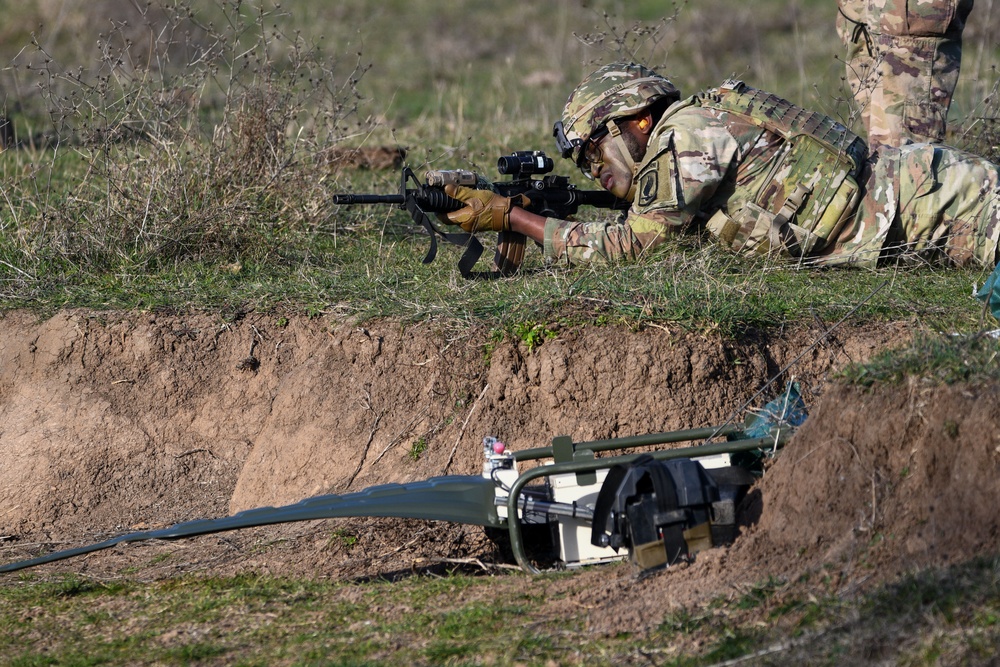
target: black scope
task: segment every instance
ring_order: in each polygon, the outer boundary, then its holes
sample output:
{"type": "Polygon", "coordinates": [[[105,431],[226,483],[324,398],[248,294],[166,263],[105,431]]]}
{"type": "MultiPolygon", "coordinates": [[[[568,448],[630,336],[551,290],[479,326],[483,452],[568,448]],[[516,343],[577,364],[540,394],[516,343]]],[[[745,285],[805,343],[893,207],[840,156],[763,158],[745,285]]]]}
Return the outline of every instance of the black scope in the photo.
{"type": "Polygon", "coordinates": [[[554,167],[554,162],[542,151],[516,151],[509,155],[499,157],[497,165],[498,172],[503,175],[518,176],[529,176],[535,174],[545,174],[551,172],[554,167]]]}

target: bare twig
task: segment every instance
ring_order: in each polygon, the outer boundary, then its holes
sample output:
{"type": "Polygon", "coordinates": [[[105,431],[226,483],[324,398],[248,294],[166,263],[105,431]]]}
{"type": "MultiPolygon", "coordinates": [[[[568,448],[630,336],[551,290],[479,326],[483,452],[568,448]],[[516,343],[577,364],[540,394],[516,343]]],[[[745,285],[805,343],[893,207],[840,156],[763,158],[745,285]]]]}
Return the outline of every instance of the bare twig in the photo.
{"type": "Polygon", "coordinates": [[[372,406],[370,392],[365,391],[364,407],[375,415],[375,419],[371,427],[367,441],[359,458],[358,463],[354,471],[346,483],[344,488],[349,488],[354,481],[361,470],[365,461],[381,420],[384,415],[384,411],[378,412],[372,406]]]}
{"type": "Polygon", "coordinates": [[[206,453],[213,458],[218,458],[209,449],[203,448],[196,448],[181,453],[174,456],[175,459],[177,459],[188,456],[198,453],[206,453]]]}
{"type": "Polygon", "coordinates": [[[793,359],[765,382],[763,386],[740,406],[730,414],[723,424],[719,426],[715,433],[705,439],[706,443],[712,440],[723,428],[729,424],[773,384],[804,357],[824,341],[850,317],[887,285],[889,281],[884,281],[858,303],[833,325],[822,333],[793,359]]]}
{"type": "Polygon", "coordinates": [[[778,643],[757,651],[735,658],[725,661],[713,664],[712,667],[728,667],[785,651],[813,642],[830,630],[825,630],[820,632],[801,637],[782,643],[778,643]]]}
{"type": "Polygon", "coordinates": [[[463,565],[475,565],[484,571],[497,570],[503,570],[520,571],[520,566],[503,563],[485,563],[478,558],[455,558],[435,557],[431,558],[425,557],[414,559],[414,565],[425,563],[439,563],[463,565]]]}
{"type": "Polygon", "coordinates": [[[407,549],[423,539],[424,539],[423,531],[419,531],[417,536],[406,543],[394,549],[374,557],[374,560],[382,560],[388,557],[399,553],[407,549]]]}
{"type": "Polygon", "coordinates": [[[409,423],[398,433],[396,437],[391,440],[373,462],[372,465],[377,464],[386,453],[402,439],[404,435],[410,431],[415,423],[429,412],[429,405],[421,412],[413,417],[409,423]]]}
{"type": "Polygon", "coordinates": [[[452,463],[458,447],[473,413],[474,413],[477,406],[485,394],[489,387],[488,382],[484,387],[480,394],[474,402],[467,415],[458,435],[443,472],[446,474],[452,463]]]}

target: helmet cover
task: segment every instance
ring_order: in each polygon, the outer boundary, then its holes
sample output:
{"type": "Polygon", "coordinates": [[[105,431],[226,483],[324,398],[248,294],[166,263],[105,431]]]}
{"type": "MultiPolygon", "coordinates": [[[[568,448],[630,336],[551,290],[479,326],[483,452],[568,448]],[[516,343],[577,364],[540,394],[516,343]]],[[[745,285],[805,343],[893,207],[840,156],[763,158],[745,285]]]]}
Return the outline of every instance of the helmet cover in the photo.
{"type": "Polygon", "coordinates": [[[562,119],[555,124],[554,133],[559,151],[564,158],[572,158],[578,165],[583,147],[591,137],[605,126],[608,121],[634,115],[662,98],[680,99],[680,92],[669,80],[644,66],[632,63],[613,63],[602,67],[591,74],[571,93],[562,114],[562,119]]]}

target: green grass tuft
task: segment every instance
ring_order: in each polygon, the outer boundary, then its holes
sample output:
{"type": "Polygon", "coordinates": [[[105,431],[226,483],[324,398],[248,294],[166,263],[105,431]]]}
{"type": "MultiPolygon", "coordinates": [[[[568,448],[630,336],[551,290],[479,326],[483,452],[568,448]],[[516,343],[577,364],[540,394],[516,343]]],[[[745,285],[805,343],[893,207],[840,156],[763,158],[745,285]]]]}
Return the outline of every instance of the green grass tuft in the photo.
{"type": "Polygon", "coordinates": [[[911,344],[881,352],[865,363],[851,365],[840,372],[839,377],[849,383],[867,387],[877,384],[898,384],[909,378],[916,378],[937,384],[953,384],[961,382],[1000,382],[1000,366],[997,362],[1000,346],[998,339],[986,334],[958,335],[924,334],[915,337],[911,344]]]}

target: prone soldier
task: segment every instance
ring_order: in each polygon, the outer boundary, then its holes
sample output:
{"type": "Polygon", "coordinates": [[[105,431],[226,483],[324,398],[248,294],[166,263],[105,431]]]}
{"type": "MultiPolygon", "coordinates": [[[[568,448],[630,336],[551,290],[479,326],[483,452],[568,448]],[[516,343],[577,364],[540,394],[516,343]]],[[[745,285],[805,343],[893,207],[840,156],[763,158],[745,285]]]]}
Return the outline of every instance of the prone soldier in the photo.
{"type": "Polygon", "coordinates": [[[955,264],[996,265],[1000,220],[1000,167],[980,157],[941,145],[884,146],[869,155],[866,143],[837,121],[736,81],[684,99],[668,79],[641,65],[617,62],[594,71],[574,90],[553,130],[560,153],[612,194],[632,202],[627,215],[615,222],[577,222],[535,215],[492,192],[447,185],[446,193],[467,205],[447,214],[447,220],[469,232],[513,230],[539,242],[550,260],[569,263],[640,258],[675,232],[705,228],[724,245],[741,252],[775,254],[807,264],[872,266],[891,259],[917,258],[955,264]]]}

